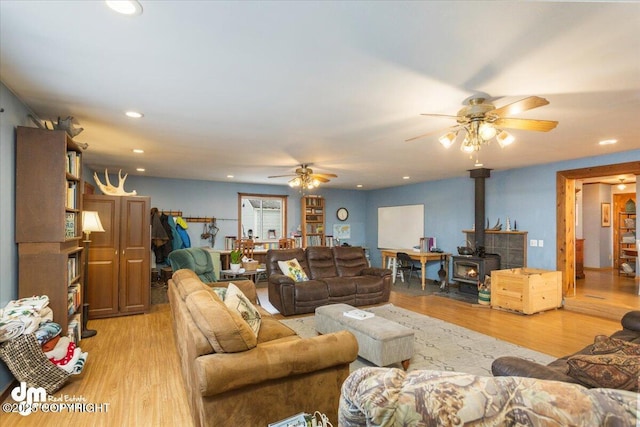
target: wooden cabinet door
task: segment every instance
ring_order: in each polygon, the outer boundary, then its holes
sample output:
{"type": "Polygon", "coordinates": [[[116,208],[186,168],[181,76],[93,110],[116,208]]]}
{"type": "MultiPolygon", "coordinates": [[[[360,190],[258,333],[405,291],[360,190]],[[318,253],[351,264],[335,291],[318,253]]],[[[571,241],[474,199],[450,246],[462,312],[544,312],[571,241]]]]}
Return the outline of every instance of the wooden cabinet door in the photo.
{"type": "Polygon", "coordinates": [[[150,197],[121,197],[121,211],[119,271],[119,308],[121,313],[141,313],[149,310],[150,302],[150,197]]]}
{"type": "Polygon", "coordinates": [[[105,232],[93,232],[90,236],[88,279],[86,300],[89,304],[89,319],[114,316],[119,313],[118,295],[120,236],[120,198],[116,197],[100,195],[84,195],[84,210],[97,211],[105,232]]]}

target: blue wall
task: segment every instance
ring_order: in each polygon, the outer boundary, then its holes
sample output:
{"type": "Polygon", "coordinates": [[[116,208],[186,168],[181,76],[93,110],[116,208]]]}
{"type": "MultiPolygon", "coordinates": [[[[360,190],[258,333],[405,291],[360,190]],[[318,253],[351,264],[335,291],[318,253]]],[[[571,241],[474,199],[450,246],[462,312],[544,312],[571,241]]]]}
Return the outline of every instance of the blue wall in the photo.
{"type": "MultiPolygon", "coordinates": [[[[519,230],[528,232],[528,239],[544,240],[544,247],[527,247],[527,266],[545,269],[556,269],[556,172],[560,171],[640,160],[640,149],[614,154],[504,171],[491,171],[491,177],[485,180],[486,202],[486,216],[493,226],[499,218],[504,226],[508,215],[513,226],[515,221],[519,230]]],[[[377,207],[414,204],[425,204],[425,235],[436,237],[438,246],[447,252],[456,253],[456,247],[465,243],[463,231],[471,229],[474,223],[474,180],[469,177],[426,182],[404,186],[371,191],[367,195],[367,222],[366,227],[367,243],[371,248],[377,248],[377,207]]],[[[372,249],[371,260],[376,266],[381,262],[380,251],[372,249]]],[[[427,273],[433,278],[439,266],[431,265],[427,273]]]]}
{"type": "MultiPolygon", "coordinates": [[[[470,229],[474,222],[474,181],[467,176],[459,178],[413,184],[404,186],[370,191],[321,189],[316,194],[326,197],[327,213],[326,228],[329,233],[338,222],[334,214],[340,206],[349,209],[349,219],[344,223],[351,224],[351,238],[347,243],[369,247],[373,265],[380,265],[380,255],[377,249],[377,207],[416,204],[425,204],[425,235],[435,236],[440,247],[449,252],[464,243],[463,229],[470,229]]],[[[640,149],[621,153],[504,171],[492,171],[491,177],[486,180],[486,215],[493,224],[499,217],[504,224],[506,216],[517,222],[518,229],[528,231],[530,239],[544,240],[544,247],[528,248],[528,266],[555,270],[556,246],[556,192],[555,183],[557,171],[640,160],[640,149]]],[[[237,192],[289,195],[288,227],[291,232],[300,224],[300,194],[287,186],[259,185],[128,176],[125,187],[127,191],[136,190],[138,194],[151,196],[151,205],[161,209],[182,210],[185,216],[212,216],[218,218],[217,224],[220,229],[215,247],[223,248],[225,235],[235,235],[237,228],[237,192]]],[[[5,111],[0,116],[0,303],[3,307],[9,300],[17,297],[17,248],[15,243],[14,226],[15,126],[31,124],[27,116],[29,111],[4,85],[0,84],[0,105],[5,111]]],[[[193,246],[203,246],[209,243],[199,239],[203,224],[191,224],[189,230],[193,246]]],[[[0,393],[10,384],[12,377],[4,365],[0,363],[0,393]]],[[[93,184],[92,172],[86,168],[84,176],[93,184]]],[[[431,266],[430,276],[435,275],[436,266],[431,266]]],[[[117,182],[116,175],[110,175],[111,182],[117,182]]]]}
{"type": "MultiPolygon", "coordinates": [[[[140,176],[128,176],[125,185],[125,191],[136,190],[137,194],[151,197],[151,206],[163,210],[181,210],[184,216],[201,217],[215,217],[219,228],[214,247],[221,250],[224,246],[224,235],[236,235],[238,225],[237,200],[238,192],[288,196],[287,220],[288,234],[296,230],[300,223],[301,194],[287,186],[248,184],[144,177],[140,176]]],[[[330,235],[334,224],[340,223],[334,214],[340,206],[349,209],[349,218],[345,223],[351,225],[351,237],[347,242],[353,245],[366,245],[365,233],[366,215],[365,206],[366,192],[351,190],[334,190],[321,188],[313,193],[326,198],[326,231],[330,235]]],[[[187,230],[193,246],[209,246],[211,242],[199,239],[204,224],[192,223],[187,230]]],[[[117,175],[109,174],[111,183],[117,183],[117,175]]],[[[99,178],[104,182],[104,171],[98,172],[99,178]]],[[[94,183],[92,177],[90,182],[94,183]]]]}
{"type": "MultiPolygon", "coordinates": [[[[4,110],[0,115],[0,308],[4,307],[9,301],[17,297],[17,278],[18,272],[17,247],[15,240],[15,126],[28,125],[32,122],[26,117],[30,112],[24,105],[4,84],[0,83],[0,108],[4,110]]],[[[4,363],[0,363],[0,394],[9,385],[13,377],[4,363]]]]}

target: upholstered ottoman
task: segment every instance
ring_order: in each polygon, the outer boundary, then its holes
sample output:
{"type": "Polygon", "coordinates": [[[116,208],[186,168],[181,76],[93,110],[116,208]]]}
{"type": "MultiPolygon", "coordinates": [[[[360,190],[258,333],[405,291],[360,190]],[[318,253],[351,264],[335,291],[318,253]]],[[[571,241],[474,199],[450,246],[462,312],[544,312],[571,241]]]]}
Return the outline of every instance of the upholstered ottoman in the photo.
{"type": "Polygon", "coordinates": [[[359,347],[358,355],[380,367],[387,366],[394,363],[400,362],[405,370],[409,367],[410,360],[413,354],[414,334],[413,330],[392,321],[376,316],[364,319],[356,319],[345,316],[344,313],[355,308],[346,304],[332,304],[315,308],[315,326],[318,333],[325,334],[345,330],[355,334],[359,347]]]}

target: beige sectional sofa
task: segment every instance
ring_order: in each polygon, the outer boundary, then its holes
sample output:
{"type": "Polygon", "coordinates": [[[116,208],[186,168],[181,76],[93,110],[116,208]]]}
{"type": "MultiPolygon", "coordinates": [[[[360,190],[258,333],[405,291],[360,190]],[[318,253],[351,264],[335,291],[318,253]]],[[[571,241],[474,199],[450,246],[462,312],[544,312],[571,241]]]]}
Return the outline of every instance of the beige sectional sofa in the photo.
{"type": "MultiPolygon", "coordinates": [[[[357,358],[358,345],[354,336],[346,331],[303,339],[260,307],[254,305],[260,314],[261,320],[257,336],[238,312],[226,306],[212,287],[228,287],[230,282],[203,283],[192,270],[182,269],[175,272],[169,283],[168,293],[173,319],[174,334],[194,426],[263,426],[298,413],[319,411],[328,415],[332,422],[337,426],[337,412],[341,385],[349,373],[349,364],[357,358]]],[[[252,303],[256,302],[255,284],[248,280],[232,281],[252,303]]]]}

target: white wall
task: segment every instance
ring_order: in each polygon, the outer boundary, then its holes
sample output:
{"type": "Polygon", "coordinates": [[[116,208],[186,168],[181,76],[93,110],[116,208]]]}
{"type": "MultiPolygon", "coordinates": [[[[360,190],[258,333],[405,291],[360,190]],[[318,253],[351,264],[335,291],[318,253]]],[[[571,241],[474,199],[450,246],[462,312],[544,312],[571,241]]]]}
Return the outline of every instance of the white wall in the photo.
{"type": "Polygon", "coordinates": [[[584,184],[582,193],[583,211],[583,236],[585,240],[584,245],[584,266],[588,268],[610,268],[613,264],[612,255],[612,234],[613,230],[612,226],[606,227],[601,227],[601,203],[611,203],[611,185],[597,183],[595,184],[584,184]]]}

